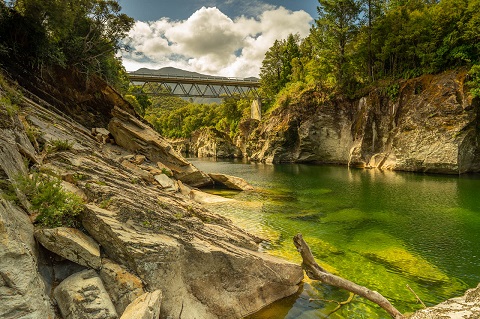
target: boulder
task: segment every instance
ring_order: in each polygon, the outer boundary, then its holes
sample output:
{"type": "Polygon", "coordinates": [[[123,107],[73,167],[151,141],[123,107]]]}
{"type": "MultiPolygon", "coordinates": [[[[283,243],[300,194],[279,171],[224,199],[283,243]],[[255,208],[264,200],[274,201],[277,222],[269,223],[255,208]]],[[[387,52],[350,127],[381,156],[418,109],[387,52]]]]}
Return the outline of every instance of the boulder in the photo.
{"type": "Polygon", "coordinates": [[[99,142],[103,144],[107,143],[109,141],[110,133],[107,129],[103,128],[92,128],[92,134],[98,142],[99,142]]]}
{"type": "Polygon", "coordinates": [[[118,318],[115,308],[100,278],[94,270],[85,270],[68,277],[57,286],[54,291],[54,296],[64,319],[114,319],[118,318]]]}
{"type": "Polygon", "coordinates": [[[480,284],[475,288],[468,290],[463,296],[450,299],[435,306],[430,307],[417,311],[416,313],[409,317],[409,319],[429,319],[433,318],[452,319],[466,319],[470,318],[472,319],[477,318],[480,313],[480,284]]]}
{"type": "Polygon", "coordinates": [[[47,249],[69,260],[84,266],[96,269],[100,269],[101,265],[100,251],[99,246],[92,238],[86,235],[78,229],[62,227],[51,229],[40,229],[35,231],[35,238],[47,249]]]}
{"type": "Polygon", "coordinates": [[[167,175],[163,174],[158,174],[160,175],[155,175],[154,178],[163,189],[171,191],[177,191],[178,189],[176,182],[169,178],[167,175]]]}
{"type": "MultiPolygon", "coordinates": [[[[84,226],[94,238],[100,242],[107,253],[118,262],[134,270],[150,289],[160,289],[164,296],[161,313],[162,318],[177,318],[181,312],[184,319],[241,318],[260,309],[271,302],[295,293],[298,289],[297,285],[303,278],[303,272],[300,266],[259,252],[253,237],[242,232],[237,228],[229,224],[219,224],[213,219],[208,223],[187,227],[181,225],[194,220],[186,219],[175,222],[155,224],[154,216],[150,217],[152,226],[147,233],[139,222],[132,219],[122,222],[122,214],[87,204],[83,221],[84,226]],[[182,232],[172,232],[168,227],[173,229],[182,227],[182,232]]],[[[196,220],[206,217],[199,211],[196,220]]]]}
{"type": "Polygon", "coordinates": [[[192,186],[197,187],[211,183],[211,179],[205,173],[201,172],[174,150],[168,142],[150,127],[127,112],[116,107],[112,112],[113,117],[110,122],[108,127],[117,144],[132,152],[144,155],[152,162],[160,162],[167,166],[173,173],[174,177],[192,186]]]}
{"type": "Polygon", "coordinates": [[[224,174],[214,173],[210,173],[209,175],[213,180],[216,183],[218,183],[230,189],[237,190],[245,191],[246,190],[253,190],[254,188],[247,182],[244,179],[237,177],[224,174]]]}
{"type": "Polygon", "coordinates": [[[133,318],[138,319],[158,319],[160,314],[160,308],[161,304],[162,294],[160,290],[157,290],[151,293],[146,293],[140,296],[136,299],[128,306],[120,319],[129,319],[133,318]]]}
{"type": "MultiPolygon", "coordinates": [[[[142,281],[135,275],[131,273],[124,267],[115,263],[108,259],[102,259],[102,267],[100,271],[100,275],[105,287],[111,298],[118,314],[120,315],[124,312],[128,305],[132,303],[137,298],[145,293],[142,281]]],[[[130,317],[134,319],[138,317],[130,317]]]]}

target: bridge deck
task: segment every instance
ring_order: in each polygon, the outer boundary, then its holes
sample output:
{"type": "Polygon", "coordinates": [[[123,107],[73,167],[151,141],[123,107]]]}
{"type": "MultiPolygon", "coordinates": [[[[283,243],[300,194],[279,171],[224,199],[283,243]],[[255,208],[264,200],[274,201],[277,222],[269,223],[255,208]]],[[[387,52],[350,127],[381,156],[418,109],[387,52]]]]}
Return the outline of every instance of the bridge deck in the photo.
{"type": "Polygon", "coordinates": [[[139,74],[137,73],[128,73],[131,82],[146,82],[169,83],[196,84],[222,85],[231,86],[254,87],[259,87],[260,85],[259,80],[249,79],[236,78],[224,77],[201,77],[189,76],[167,75],[139,74]]]}

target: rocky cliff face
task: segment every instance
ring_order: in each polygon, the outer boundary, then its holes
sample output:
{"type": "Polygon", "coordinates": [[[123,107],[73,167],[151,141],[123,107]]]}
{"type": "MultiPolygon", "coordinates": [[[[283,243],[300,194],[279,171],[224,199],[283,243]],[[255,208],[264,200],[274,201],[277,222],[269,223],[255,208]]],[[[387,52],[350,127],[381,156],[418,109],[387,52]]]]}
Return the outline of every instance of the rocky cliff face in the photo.
{"type": "MultiPolygon", "coordinates": [[[[73,106],[74,97],[63,98],[60,90],[47,95],[50,84],[42,83],[38,89],[39,95],[27,90],[16,108],[0,103],[0,172],[2,179],[0,192],[0,318],[127,318],[130,313],[141,314],[141,318],[169,318],[241,318],[278,299],[294,293],[303,275],[301,267],[258,252],[259,239],[234,226],[230,221],[200,206],[178,191],[181,184],[201,185],[210,181],[210,177],[201,172],[177,154],[167,142],[136,116],[130,106],[105,84],[97,94],[84,91],[74,93],[82,99],[73,106]],[[16,190],[15,200],[2,198],[11,190],[18,176],[27,176],[31,170],[62,180],[62,187],[84,198],[85,207],[79,218],[81,231],[69,228],[41,229],[34,222],[36,213],[20,190],[16,190]],[[93,105],[99,102],[95,115],[85,112],[78,115],[70,106],[81,109],[81,105],[93,105]],[[49,147],[59,142],[69,146],[61,149],[49,147]],[[47,102],[40,95],[50,97],[47,102]]],[[[70,85],[64,92],[76,92],[70,85]]],[[[6,94],[0,88],[0,97],[6,94]]]]}
{"type": "Polygon", "coordinates": [[[478,101],[472,100],[465,85],[465,72],[451,71],[438,75],[430,75],[402,82],[396,91],[386,94],[386,89],[376,89],[358,100],[352,101],[338,99],[320,103],[313,93],[305,94],[299,101],[274,111],[271,116],[246,138],[249,142],[247,151],[253,160],[272,162],[305,162],[330,163],[354,166],[410,171],[455,174],[480,171],[480,106],[478,101]]]}
{"type": "Polygon", "coordinates": [[[221,158],[242,158],[243,156],[242,152],[239,147],[237,147],[228,134],[219,131],[214,128],[202,128],[192,133],[191,139],[181,139],[171,142],[179,152],[188,154],[189,156],[221,158]]]}

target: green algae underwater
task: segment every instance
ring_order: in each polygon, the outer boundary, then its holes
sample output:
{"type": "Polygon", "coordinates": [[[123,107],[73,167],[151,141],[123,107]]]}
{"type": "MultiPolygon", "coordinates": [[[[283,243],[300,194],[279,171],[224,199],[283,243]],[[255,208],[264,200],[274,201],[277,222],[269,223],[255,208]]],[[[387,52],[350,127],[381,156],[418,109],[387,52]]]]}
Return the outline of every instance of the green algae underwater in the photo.
{"type": "MultiPolygon", "coordinates": [[[[427,306],[463,294],[466,289],[476,286],[480,281],[480,201],[480,175],[455,176],[431,175],[374,170],[351,169],[344,167],[291,164],[287,165],[269,165],[229,161],[217,161],[201,159],[190,159],[195,166],[206,172],[217,172],[244,178],[257,189],[252,192],[239,192],[222,189],[210,189],[206,192],[239,200],[240,205],[216,205],[210,209],[229,218],[248,231],[270,240],[261,247],[270,253],[300,264],[301,259],[291,240],[296,233],[302,233],[319,264],[331,272],[381,293],[404,314],[423,308],[407,285],[414,291],[427,306]]],[[[391,318],[381,308],[356,295],[351,302],[339,307],[338,303],[349,298],[348,292],[306,279],[297,294],[279,301],[252,315],[247,319],[318,318],[391,318]]]]}

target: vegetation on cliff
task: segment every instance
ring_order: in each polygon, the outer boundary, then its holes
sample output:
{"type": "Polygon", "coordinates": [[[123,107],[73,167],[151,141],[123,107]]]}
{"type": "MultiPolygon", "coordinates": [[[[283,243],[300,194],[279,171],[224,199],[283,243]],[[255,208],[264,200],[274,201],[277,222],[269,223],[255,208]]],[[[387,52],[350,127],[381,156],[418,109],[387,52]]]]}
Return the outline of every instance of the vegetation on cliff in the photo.
{"type": "Polygon", "coordinates": [[[120,12],[121,8],[116,0],[85,0],[79,1],[31,0],[17,0],[6,3],[2,0],[0,4],[0,59],[5,60],[15,61],[21,66],[34,70],[44,72],[50,67],[74,68],[87,75],[97,74],[111,84],[118,86],[122,85],[122,74],[124,70],[119,59],[115,55],[118,50],[125,48],[121,40],[133,25],[135,20],[120,12]]]}
{"type": "Polygon", "coordinates": [[[319,0],[318,16],[309,36],[302,41],[291,35],[285,40],[276,42],[267,52],[261,72],[262,91],[267,95],[278,100],[284,100],[286,96],[298,94],[306,88],[313,87],[320,91],[351,96],[355,96],[360,89],[380,80],[406,79],[425,74],[431,74],[458,67],[470,68],[472,94],[479,96],[478,88],[480,84],[480,0],[442,0],[438,1],[422,0],[399,1],[377,0],[319,0]]]}

